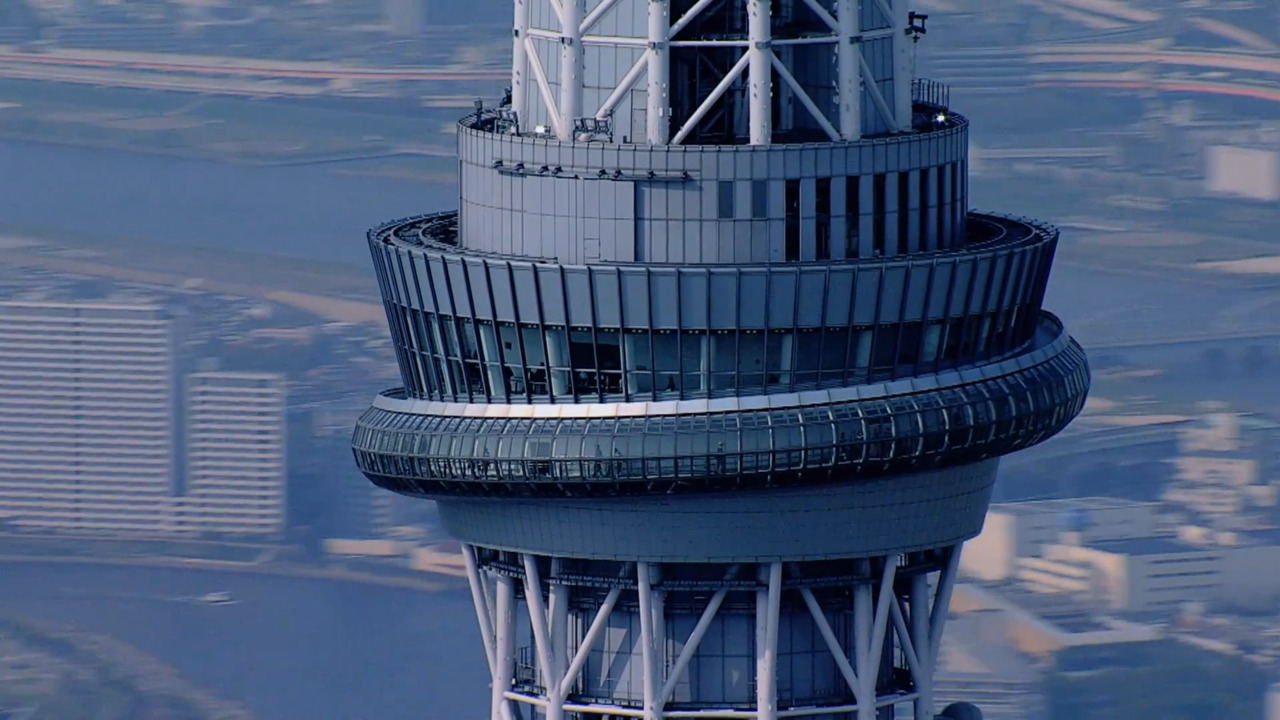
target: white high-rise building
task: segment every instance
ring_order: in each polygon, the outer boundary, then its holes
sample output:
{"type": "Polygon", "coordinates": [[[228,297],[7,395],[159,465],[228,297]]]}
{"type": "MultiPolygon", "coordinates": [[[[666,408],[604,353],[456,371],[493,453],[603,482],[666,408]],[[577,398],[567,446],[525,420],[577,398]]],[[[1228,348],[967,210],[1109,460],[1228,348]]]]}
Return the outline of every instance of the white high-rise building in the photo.
{"type": "Polygon", "coordinates": [[[174,461],[174,374],[170,319],[160,307],[145,304],[32,302],[0,302],[0,514],[10,526],[24,530],[152,535],[171,527],[174,461]]]}
{"type": "Polygon", "coordinates": [[[278,374],[216,371],[192,373],[186,377],[186,484],[181,525],[187,531],[226,535],[280,535],[284,530],[286,518],[286,394],[284,378],[278,374]]]}

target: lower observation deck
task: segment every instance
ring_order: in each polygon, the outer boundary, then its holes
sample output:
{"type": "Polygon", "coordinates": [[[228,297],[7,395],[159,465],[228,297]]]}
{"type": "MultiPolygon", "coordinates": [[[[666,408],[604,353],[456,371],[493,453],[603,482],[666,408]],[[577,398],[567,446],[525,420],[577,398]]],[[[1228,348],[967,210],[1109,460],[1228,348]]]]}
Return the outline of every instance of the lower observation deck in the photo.
{"type": "Polygon", "coordinates": [[[1027,448],[1057,433],[1081,411],[1090,385],[1085,354],[1054,316],[1043,314],[1030,351],[1003,361],[887,383],[780,395],[667,402],[561,405],[458,404],[404,399],[402,392],[383,393],[357,424],[352,444],[359,468],[379,486],[412,496],[547,498],[665,495],[745,489],[811,487],[975,463],[1027,448]]]}

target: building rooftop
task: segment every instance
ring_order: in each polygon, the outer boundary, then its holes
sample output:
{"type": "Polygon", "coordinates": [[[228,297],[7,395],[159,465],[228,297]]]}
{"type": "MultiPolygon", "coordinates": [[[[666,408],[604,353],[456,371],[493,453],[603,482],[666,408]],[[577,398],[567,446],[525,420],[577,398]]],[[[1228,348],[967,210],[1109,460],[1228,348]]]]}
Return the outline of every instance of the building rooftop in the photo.
{"type": "Polygon", "coordinates": [[[1106,497],[1082,497],[1075,498],[1036,500],[991,504],[991,512],[1001,512],[1018,515],[1053,514],[1075,509],[1095,510],[1146,507],[1156,506],[1158,503],[1106,497]]]}
{"type": "Polygon", "coordinates": [[[1094,542],[1089,544],[1090,548],[1106,552],[1134,556],[1145,556],[1200,552],[1208,552],[1214,549],[1181,542],[1173,538],[1159,537],[1116,540],[1094,542]]]}

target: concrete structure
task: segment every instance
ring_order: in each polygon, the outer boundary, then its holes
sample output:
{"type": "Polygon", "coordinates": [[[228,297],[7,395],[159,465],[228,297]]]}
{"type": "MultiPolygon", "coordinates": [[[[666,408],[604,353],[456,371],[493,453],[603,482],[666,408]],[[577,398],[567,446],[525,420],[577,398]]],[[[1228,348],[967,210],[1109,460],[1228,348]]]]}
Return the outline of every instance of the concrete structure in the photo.
{"type": "Polygon", "coordinates": [[[1078,498],[992,504],[981,534],[968,543],[961,562],[961,571],[964,575],[985,581],[998,582],[1014,578],[1019,559],[1039,556],[1045,545],[1056,543],[1079,512],[1088,515],[1083,527],[1075,528],[1085,542],[1133,539],[1155,536],[1159,525],[1159,503],[1134,501],[1117,498],[1086,497],[1078,498]]]}
{"type": "Polygon", "coordinates": [[[1092,607],[1125,612],[1172,612],[1190,602],[1207,602],[1219,596],[1223,588],[1222,576],[1225,550],[1216,546],[1187,544],[1170,538],[1154,538],[1102,541],[1084,545],[1071,538],[1046,546],[1041,557],[1018,559],[1017,578],[1030,589],[1039,592],[1059,592],[1071,594],[1092,607]]]}
{"type": "Polygon", "coordinates": [[[229,535],[282,535],[286,520],[286,391],[283,377],[277,374],[218,371],[192,373],[186,376],[186,420],[185,451],[187,472],[180,524],[183,531],[229,535]]]}
{"type": "Polygon", "coordinates": [[[1042,304],[1058,232],[1038,221],[967,210],[968,121],[949,108],[946,87],[912,77],[914,43],[924,23],[900,0],[857,3],[679,0],[515,0],[511,97],[460,122],[461,209],[386,223],[368,234],[404,386],[378,396],[352,437],[357,464],[374,483],[403,494],[437,499],[444,524],[462,542],[492,684],[491,719],[615,717],[888,718],[904,703],[921,719],[937,712],[931,681],[963,542],[981,531],[999,457],[1052,437],[1081,410],[1090,380],[1083,352],[1042,304]]]}
{"type": "Polygon", "coordinates": [[[1280,720],[1280,683],[1276,683],[1269,688],[1266,697],[1266,720],[1280,720]]]}
{"type": "Polygon", "coordinates": [[[0,515],[8,515],[8,525],[23,530],[125,535],[152,535],[172,529],[175,409],[171,321],[160,307],[142,304],[27,302],[0,302],[0,515]]]}
{"type": "Polygon", "coordinates": [[[1206,148],[1206,189],[1210,194],[1268,202],[1280,201],[1280,153],[1272,150],[1215,145],[1206,148]]]}
{"type": "Polygon", "coordinates": [[[1273,526],[1276,519],[1276,509],[1280,502],[1280,483],[1263,476],[1261,458],[1265,456],[1256,446],[1270,445],[1275,436],[1246,438],[1245,428],[1257,419],[1232,413],[1221,407],[1209,405],[1201,418],[1181,429],[1179,440],[1180,455],[1174,460],[1175,476],[1161,495],[1163,500],[1210,522],[1215,527],[1242,530],[1273,526]]]}

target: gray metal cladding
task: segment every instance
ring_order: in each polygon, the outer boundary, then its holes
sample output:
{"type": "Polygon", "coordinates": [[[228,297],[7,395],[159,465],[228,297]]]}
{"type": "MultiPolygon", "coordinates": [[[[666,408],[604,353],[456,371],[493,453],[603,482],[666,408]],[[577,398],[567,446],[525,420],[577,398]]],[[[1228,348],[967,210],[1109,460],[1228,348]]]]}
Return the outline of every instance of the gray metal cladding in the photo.
{"type": "MultiPolygon", "coordinates": [[[[1034,332],[1041,287],[1046,283],[1057,235],[1053,228],[995,215],[974,215],[969,225],[976,241],[965,250],[843,262],[716,266],[564,265],[461,252],[422,233],[442,215],[397,221],[371,232],[370,244],[407,386],[416,396],[458,399],[464,383],[431,382],[429,365],[462,358],[468,346],[484,352],[484,342],[474,336],[480,329],[506,325],[556,337],[573,328],[625,331],[628,339],[616,351],[624,357],[638,350],[633,332],[644,333],[645,353],[661,334],[767,333],[787,344],[780,367],[767,364],[763,371],[784,370],[786,378],[763,389],[768,393],[882,377],[908,376],[957,363],[982,362],[1020,349],[1034,332]],[[872,369],[874,348],[840,350],[841,375],[803,375],[803,359],[823,343],[855,343],[846,330],[873,331],[870,342],[888,354],[887,341],[905,346],[884,372],[872,369]],[[935,349],[922,360],[910,354],[922,339],[935,349]],[[794,346],[784,333],[797,333],[794,346]],[[977,337],[968,348],[963,337],[977,337]]],[[[715,394],[716,384],[679,382],[670,388],[660,380],[652,389],[643,381],[632,389],[639,396],[668,389],[685,398],[715,394]]],[[[475,383],[468,397],[481,403],[494,396],[494,383],[475,383]]],[[[618,371],[654,370],[650,360],[620,359],[618,371]]],[[[534,361],[501,362],[516,372],[535,363],[549,367],[545,350],[534,361]]],[[[712,336],[712,347],[690,348],[684,339],[685,350],[708,358],[719,340],[712,336]]],[[[520,393],[497,392],[502,400],[520,401],[520,393]]],[[[600,369],[565,363],[565,371],[600,369]]],[[[528,345],[518,352],[514,346],[503,351],[531,356],[528,345]]],[[[543,401],[545,394],[531,393],[530,402],[543,401]]],[[[622,342],[597,335],[593,342],[622,342]]]]}
{"type": "Polygon", "coordinates": [[[490,548],[580,558],[689,562],[751,562],[781,559],[792,561],[869,556],[928,549],[964,541],[980,533],[995,479],[997,461],[991,460],[897,476],[809,488],[775,489],[765,493],[743,492],[687,497],[676,503],[667,498],[588,499],[505,500],[450,498],[439,500],[440,513],[449,533],[460,540],[490,548]]]}
{"type": "Polygon", "coordinates": [[[962,116],[952,114],[945,127],[925,132],[865,139],[860,142],[762,146],[653,146],[559,141],[546,137],[491,133],[474,117],[459,125],[461,172],[460,244],[468,250],[557,260],[568,265],[593,261],[727,264],[900,255],[956,247],[965,236],[968,125],[962,116]],[[800,204],[788,210],[788,192],[797,192],[800,204]],[[795,239],[788,239],[787,222],[798,222],[795,239]]]}

